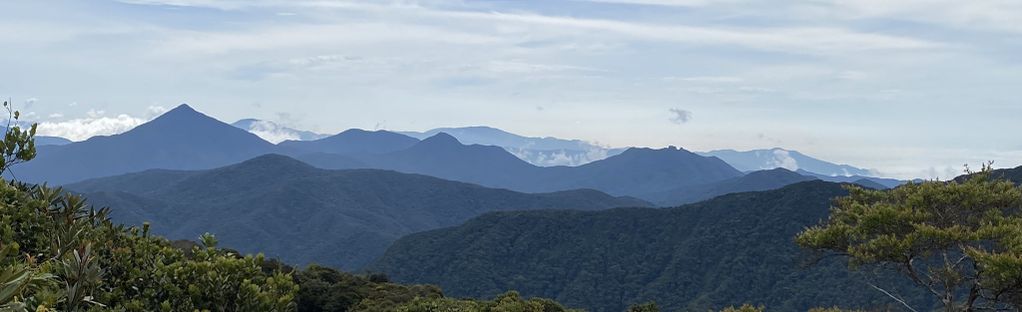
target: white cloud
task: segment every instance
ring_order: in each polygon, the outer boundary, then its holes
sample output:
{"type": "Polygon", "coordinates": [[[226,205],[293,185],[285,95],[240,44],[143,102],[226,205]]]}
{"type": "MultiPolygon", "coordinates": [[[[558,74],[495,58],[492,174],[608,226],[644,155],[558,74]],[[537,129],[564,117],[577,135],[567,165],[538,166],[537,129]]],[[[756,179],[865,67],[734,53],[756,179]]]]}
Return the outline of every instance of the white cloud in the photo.
{"type": "Polygon", "coordinates": [[[109,117],[103,116],[102,111],[90,111],[89,117],[80,118],[56,122],[45,121],[39,123],[37,130],[37,134],[41,136],[54,136],[66,138],[75,141],[81,141],[97,135],[110,135],[122,133],[131,129],[148,121],[150,119],[133,117],[126,114],[121,114],[114,117],[109,117]]]}
{"type": "Polygon", "coordinates": [[[788,170],[795,171],[799,169],[799,165],[795,159],[791,157],[789,151],[782,149],[773,149],[773,157],[771,160],[771,167],[770,169],[779,167],[784,168],[788,170]]]}
{"type": "Polygon", "coordinates": [[[668,110],[671,114],[669,119],[672,123],[679,124],[683,124],[687,123],[691,120],[692,116],[692,112],[685,110],[677,108],[672,108],[668,110]]]}
{"type": "Polygon", "coordinates": [[[147,109],[147,118],[151,119],[163,114],[167,112],[169,110],[168,109],[162,106],[149,106],[147,109]]]}
{"type": "Polygon", "coordinates": [[[1022,24],[1018,21],[1022,15],[1022,2],[998,0],[988,1],[922,0],[901,0],[897,1],[875,0],[841,0],[830,3],[831,14],[848,18],[888,18],[917,21],[963,29],[990,30],[995,31],[1022,32],[1022,24]]]}
{"type": "Polygon", "coordinates": [[[105,111],[103,110],[90,109],[86,114],[88,118],[95,119],[105,115],[105,111]]]}
{"type": "Polygon", "coordinates": [[[267,141],[276,144],[288,140],[301,140],[300,134],[291,129],[279,126],[275,123],[268,121],[259,120],[252,123],[248,129],[245,129],[267,141]]]}

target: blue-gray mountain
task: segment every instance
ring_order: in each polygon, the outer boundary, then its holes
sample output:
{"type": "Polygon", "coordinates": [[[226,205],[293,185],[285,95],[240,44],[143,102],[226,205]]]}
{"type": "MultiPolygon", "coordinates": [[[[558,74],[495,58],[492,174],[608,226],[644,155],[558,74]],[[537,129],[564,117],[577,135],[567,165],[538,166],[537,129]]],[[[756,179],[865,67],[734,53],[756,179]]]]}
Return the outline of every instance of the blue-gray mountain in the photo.
{"type": "MultiPolygon", "coordinates": [[[[56,146],[40,146],[40,158],[16,169],[15,174],[24,181],[60,184],[151,169],[208,169],[235,163],[264,154],[277,153],[292,156],[320,168],[333,169],[373,168],[428,175],[440,178],[523,192],[550,192],[586,188],[599,190],[617,196],[634,196],[665,205],[688,203],[735,191],[765,190],[780,187],[800,180],[781,173],[752,175],[740,180],[743,174],[718,158],[701,156],[679,148],[652,149],[631,148],[617,155],[578,166],[541,167],[526,162],[500,147],[474,144],[466,145],[444,132],[422,140],[389,131],[350,130],[331,136],[311,141],[286,141],[273,145],[253,134],[223,123],[183,105],[150,122],[122,134],[56,146]]],[[[557,147],[556,141],[543,147],[557,147]]]]}
{"type": "MultiPolygon", "coordinates": [[[[774,169],[750,172],[746,175],[712,183],[690,186],[679,187],[671,190],[646,194],[641,197],[660,206],[668,207],[697,202],[722,195],[741,192],[774,190],[795,183],[817,179],[781,168],[774,169]]],[[[873,185],[865,185],[869,187],[876,187],[873,185]]]]}
{"type": "Polygon", "coordinates": [[[278,146],[290,150],[294,153],[320,153],[365,156],[395,152],[409,148],[416,144],[419,140],[405,135],[381,130],[375,131],[369,131],[358,129],[350,129],[335,135],[314,140],[291,140],[280,142],[278,146]]]}
{"type": "Polygon", "coordinates": [[[32,161],[13,168],[13,173],[19,180],[29,182],[47,182],[53,186],[93,178],[159,168],[166,169],[207,169],[236,163],[256,156],[274,152],[276,146],[246,131],[234,127],[202,114],[185,105],[181,105],[153,120],[121,134],[110,136],[96,136],[83,141],[60,145],[38,146],[38,157],[32,161]]]}
{"type": "Polygon", "coordinates": [[[35,142],[36,146],[53,145],[64,145],[72,143],[72,141],[68,139],[60,137],[50,136],[35,136],[35,142]]]}
{"type": "Polygon", "coordinates": [[[498,146],[503,148],[517,157],[537,166],[576,166],[603,159],[624,152],[624,148],[611,148],[580,140],[568,140],[551,137],[528,137],[515,134],[491,127],[479,126],[469,127],[439,128],[421,132],[413,132],[409,131],[400,133],[420,139],[425,139],[440,133],[446,133],[466,144],[474,144],[498,146]]]}
{"type": "Polygon", "coordinates": [[[800,168],[797,172],[804,175],[817,178],[826,181],[840,183],[853,183],[880,189],[893,188],[898,186],[907,182],[905,181],[895,179],[856,175],[850,176],[836,176],[820,174],[801,169],[800,168]]]}
{"type": "Polygon", "coordinates": [[[402,172],[423,174],[441,178],[525,192],[546,192],[585,188],[595,189],[617,196],[633,196],[643,198],[649,194],[672,191],[683,187],[709,184],[742,176],[741,173],[717,158],[700,156],[682,149],[674,148],[657,149],[631,148],[618,155],[576,167],[559,166],[553,167],[541,167],[530,164],[516,157],[500,147],[479,145],[464,145],[451,135],[441,133],[418,142],[406,149],[388,153],[372,155],[330,155],[318,154],[302,155],[297,158],[318,167],[334,169],[350,169],[353,164],[373,168],[389,169],[402,172]]]}
{"type": "Polygon", "coordinates": [[[737,169],[745,172],[778,168],[783,168],[794,171],[803,170],[826,176],[873,176],[870,170],[858,168],[848,165],[831,163],[808,156],[796,151],[792,151],[779,148],[745,151],[725,150],[718,150],[700,153],[701,155],[718,157],[737,169]]]}
{"type": "Polygon", "coordinates": [[[247,252],[262,252],[294,264],[319,263],[356,270],[378,256],[395,240],[404,234],[456,225],[474,216],[493,211],[560,208],[588,210],[627,206],[649,206],[647,202],[631,198],[615,197],[593,190],[578,190],[539,194],[527,194],[418,175],[379,170],[323,170],[281,155],[265,155],[238,164],[210,170],[194,171],[154,170],[86,181],[66,186],[71,190],[86,194],[93,204],[112,207],[114,220],[132,225],[152,220],[154,232],[175,239],[193,239],[206,231],[215,233],[224,246],[247,252]]]}

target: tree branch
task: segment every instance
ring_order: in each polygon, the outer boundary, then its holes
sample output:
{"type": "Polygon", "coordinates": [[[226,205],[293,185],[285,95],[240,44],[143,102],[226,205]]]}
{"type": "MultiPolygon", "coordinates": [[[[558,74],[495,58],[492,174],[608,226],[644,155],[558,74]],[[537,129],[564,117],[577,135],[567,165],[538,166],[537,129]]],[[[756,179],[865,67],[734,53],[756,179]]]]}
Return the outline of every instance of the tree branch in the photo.
{"type": "Polygon", "coordinates": [[[871,287],[881,292],[896,301],[900,303],[904,306],[911,311],[915,312],[919,312],[917,310],[913,308],[906,302],[902,299],[879,287],[871,283],[867,282],[871,287]]]}

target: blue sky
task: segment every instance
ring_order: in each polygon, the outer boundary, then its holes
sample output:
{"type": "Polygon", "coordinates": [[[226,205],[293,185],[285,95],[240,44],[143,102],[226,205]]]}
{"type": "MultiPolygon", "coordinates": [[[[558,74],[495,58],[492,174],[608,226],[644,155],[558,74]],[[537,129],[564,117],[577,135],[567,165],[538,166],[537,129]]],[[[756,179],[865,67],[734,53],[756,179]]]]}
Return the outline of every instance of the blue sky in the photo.
{"type": "Polygon", "coordinates": [[[332,134],[348,128],[420,130],[444,126],[488,125],[525,135],[577,138],[614,146],[680,146],[692,150],[786,147],[828,160],[874,169],[894,177],[947,177],[959,173],[962,164],[993,160],[998,167],[1022,165],[1022,102],[1018,95],[1022,78],[1022,1],[757,1],[659,0],[523,1],[281,1],[142,0],[136,1],[5,1],[0,6],[6,17],[1,20],[0,95],[10,98],[42,126],[43,132],[77,139],[123,131],[183,102],[226,122],[252,117],[279,122],[294,127],[332,134]]]}

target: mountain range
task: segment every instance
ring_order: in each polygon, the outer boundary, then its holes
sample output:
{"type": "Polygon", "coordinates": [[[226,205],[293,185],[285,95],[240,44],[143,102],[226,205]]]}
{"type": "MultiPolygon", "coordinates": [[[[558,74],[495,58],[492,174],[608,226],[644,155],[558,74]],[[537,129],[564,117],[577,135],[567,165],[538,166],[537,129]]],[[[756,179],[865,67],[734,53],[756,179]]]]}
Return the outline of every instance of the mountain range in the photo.
{"type": "Polygon", "coordinates": [[[206,231],[215,233],[223,245],[245,252],[262,252],[300,266],[315,262],[351,270],[360,268],[383,252],[392,241],[405,234],[459,224],[472,217],[492,211],[541,209],[574,209],[589,210],[628,206],[649,206],[647,202],[632,198],[615,197],[593,190],[575,190],[552,193],[527,194],[444,180],[427,176],[380,170],[330,170],[320,169],[282,155],[265,155],[235,165],[200,171],[154,170],[90,180],[66,186],[69,190],[85,194],[94,204],[112,207],[114,221],[136,225],[150,220],[154,225],[153,232],[174,239],[193,239],[206,231]]]}
{"type": "Polygon", "coordinates": [[[584,308],[590,311],[622,311],[630,304],[653,301],[666,311],[715,311],[737,302],[761,304],[778,311],[805,311],[812,307],[838,305],[849,308],[897,308],[887,296],[870,288],[865,280],[893,290],[914,306],[925,307],[933,304],[927,295],[909,285],[908,280],[893,272],[884,271],[874,274],[849,273],[844,260],[828,258],[813,266],[806,265],[812,258],[797,247],[793,239],[798,232],[826,217],[832,198],[846,194],[841,185],[822,181],[807,181],[770,191],[729,194],[699,203],[673,208],[625,208],[597,211],[546,210],[490,213],[470,220],[459,226],[412,234],[399,239],[368,269],[387,274],[396,281],[433,284],[442,287],[448,295],[485,298],[509,289],[516,289],[524,295],[553,298],[569,306],[584,308]]]}
{"type": "Polygon", "coordinates": [[[469,127],[459,127],[437,128],[421,132],[405,131],[399,133],[420,139],[428,138],[440,133],[446,133],[454,137],[462,143],[469,144],[489,145],[502,147],[517,157],[537,166],[576,166],[603,159],[624,152],[624,148],[611,148],[580,140],[568,140],[551,137],[527,137],[511,133],[495,128],[483,126],[471,126],[469,127]]]}
{"type": "Polygon", "coordinates": [[[91,178],[115,175],[152,169],[207,169],[232,164],[275,151],[276,146],[248,132],[226,124],[196,111],[187,105],[181,105],[151,121],[119,135],[93,137],[83,141],[60,145],[38,146],[38,156],[33,160],[12,169],[14,176],[25,182],[46,182],[53,185],[59,185],[91,178]]]}
{"type": "Polygon", "coordinates": [[[840,183],[853,183],[866,186],[870,186],[876,188],[893,188],[908,182],[895,179],[856,175],[849,176],[833,175],[825,175],[801,169],[798,169],[796,172],[803,175],[820,179],[826,181],[840,183]]]}
{"type": "MultiPolygon", "coordinates": [[[[757,174],[741,179],[745,175],[718,158],[701,156],[680,148],[629,148],[616,155],[577,166],[537,166],[524,161],[499,146],[462,143],[452,135],[442,132],[421,140],[394,132],[351,129],[338,134],[313,140],[287,140],[274,145],[249,132],[224,123],[198,112],[186,105],[182,105],[153,120],[122,134],[90,138],[85,141],[56,146],[40,146],[39,158],[15,169],[14,175],[24,181],[61,184],[152,169],[193,170],[208,169],[232,164],[261,155],[273,153],[287,155],[324,169],[382,169],[433,176],[438,178],[524,192],[551,192],[578,189],[594,189],[617,196],[633,196],[663,205],[684,204],[731,192],[772,189],[803,180],[780,172],[757,174]]],[[[585,145],[579,141],[560,141],[546,137],[540,147],[562,147],[566,144],[585,145]]]]}
{"type": "MultiPolygon", "coordinates": [[[[548,192],[586,188],[599,190],[617,196],[633,196],[641,198],[652,193],[678,189],[682,187],[712,183],[738,177],[743,175],[717,158],[700,156],[685,150],[671,147],[662,149],[632,148],[612,157],[573,167],[564,166],[542,167],[529,164],[497,146],[465,145],[444,132],[415,143],[406,149],[380,154],[354,154],[328,155],[320,153],[302,155],[297,158],[318,167],[336,169],[347,169],[360,166],[428,175],[446,179],[524,192],[548,192]]],[[[376,137],[391,136],[385,132],[366,132],[376,137]]],[[[373,141],[383,141],[382,137],[373,141]]]]}
{"type": "Polygon", "coordinates": [[[521,160],[500,147],[462,144],[451,135],[440,133],[421,141],[397,133],[382,131],[349,130],[330,137],[309,141],[287,141],[274,145],[253,134],[224,123],[198,112],[186,105],[182,105],[149,122],[119,135],[93,137],[85,141],[56,146],[40,146],[38,158],[15,169],[14,174],[23,181],[48,183],[60,185],[89,179],[154,169],[191,170],[208,169],[232,164],[264,154],[277,153],[293,156],[317,166],[330,169],[374,168],[429,175],[439,178],[525,192],[549,192],[585,188],[595,189],[619,196],[669,190],[680,186],[715,182],[743,175],[717,158],[699,156],[682,149],[629,149],[619,155],[575,167],[539,167],[521,160]]]}
{"type": "Polygon", "coordinates": [[[724,150],[716,150],[699,154],[718,157],[737,169],[745,172],[779,168],[784,168],[792,171],[801,170],[824,176],[870,176],[875,175],[869,170],[842,164],[836,164],[820,160],[803,154],[799,152],[778,148],[746,151],[724,150]]]}

